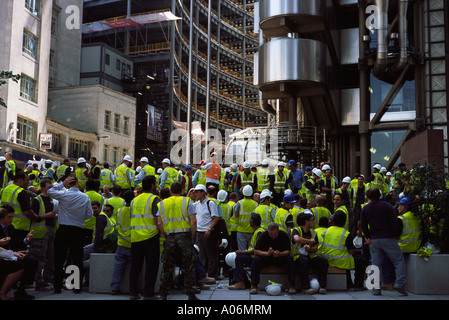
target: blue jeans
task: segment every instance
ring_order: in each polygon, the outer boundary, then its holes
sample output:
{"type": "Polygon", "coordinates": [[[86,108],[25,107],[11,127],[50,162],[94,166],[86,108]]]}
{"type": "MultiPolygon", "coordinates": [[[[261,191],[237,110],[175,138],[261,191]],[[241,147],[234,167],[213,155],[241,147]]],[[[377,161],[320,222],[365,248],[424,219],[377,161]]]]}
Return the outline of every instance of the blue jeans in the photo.
{"type": "Polygon", "coordinates": [[[115,254],[115,265],[113,274],[113,278],[111,283],[111,287],[112,291],[119,290],[120,286],[120,283],[124,272],[127,266],[131,259],[131,248],[129,248],[123,247],[118,245],[115,254]]]}
{"type": "Polygon", "coordinates": [[[385,238],[381,239],[372,239],[372,243],[370,245],[370,251],[373,265],[377,266],[382,274],[382,267],[385,261],[389,259],[393,265],[396,274],[395,287],[405,288],[406,283],[406,279],[405,262],[403,254],[395,238],[385,238]]]}

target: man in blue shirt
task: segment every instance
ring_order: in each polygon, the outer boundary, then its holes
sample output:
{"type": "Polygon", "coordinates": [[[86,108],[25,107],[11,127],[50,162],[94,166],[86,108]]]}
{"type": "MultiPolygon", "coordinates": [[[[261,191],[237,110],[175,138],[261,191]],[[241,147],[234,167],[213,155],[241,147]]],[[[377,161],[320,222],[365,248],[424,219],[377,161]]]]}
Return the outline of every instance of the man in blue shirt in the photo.
{"type": "Polygon", "coordinates": [[[290,187],[294,194],[297,194],[298,192],[302,187],[303,182],[305,182],[305,180],[304,171],[301,170],[297,168],[297,164],[295,160],[290,160],[288,164],[290,170],[290,174],[287,181],[290,187]]]}

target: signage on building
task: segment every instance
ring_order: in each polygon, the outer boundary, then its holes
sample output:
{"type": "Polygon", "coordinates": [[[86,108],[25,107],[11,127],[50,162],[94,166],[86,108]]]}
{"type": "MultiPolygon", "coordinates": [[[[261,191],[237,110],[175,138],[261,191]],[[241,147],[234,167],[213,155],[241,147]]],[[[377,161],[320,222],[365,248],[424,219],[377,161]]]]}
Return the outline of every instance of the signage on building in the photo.
{"type": "Polygon", "coordinates": [[[40,149],[52,149],[52,134],[50,133],[41,133],[40,136],[40,149]]]}
{"type": "Polygon", "coordinates": [[[151,105],[148,105],[147,112],[147,138],[158,142],[163,142],[163,128],[164,114],[162,110],[155,107],[151,105]]]}

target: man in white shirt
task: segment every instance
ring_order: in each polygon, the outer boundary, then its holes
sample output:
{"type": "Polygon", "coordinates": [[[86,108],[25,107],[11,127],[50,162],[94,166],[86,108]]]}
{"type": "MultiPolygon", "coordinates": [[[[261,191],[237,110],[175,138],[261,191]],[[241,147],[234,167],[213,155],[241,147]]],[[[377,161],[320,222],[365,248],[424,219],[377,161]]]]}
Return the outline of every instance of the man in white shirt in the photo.
{"type": "Polygon", "coordinates": [[[59,227],[56,233],[54,247],[55,247],[54,264],[54,293],[61,293],[61,289],[63,284],[63,275],[64,277],[63,265],[67,255],[67,249],[69,249],[72,263],[78,267],[80,272],[79,283],[75,283],[73,292],[80,294],[83,276],[83,229],[85,220],[91,218],[93,214],[90,200],[88,196],[80,191],[78,187],[78,179],[73,176],[69,176],[62,182],[55,183],[47,192],[49,196],[59,201],[58,218],[59,227]]]}
{"type": "Polygon", "coordinates": [[[205,185],[200,184],[195,187],[195,194],[198,201],[195,204],[196,209],[198,242],[200,253],[201,261],[208,274],[208,277],[218,279],[219,275],[218,260],[217,256],[218,244],[216,236],[213,230],[219,219],[219,212],[216,203],[207,197],[207,191],[205,185]]]}

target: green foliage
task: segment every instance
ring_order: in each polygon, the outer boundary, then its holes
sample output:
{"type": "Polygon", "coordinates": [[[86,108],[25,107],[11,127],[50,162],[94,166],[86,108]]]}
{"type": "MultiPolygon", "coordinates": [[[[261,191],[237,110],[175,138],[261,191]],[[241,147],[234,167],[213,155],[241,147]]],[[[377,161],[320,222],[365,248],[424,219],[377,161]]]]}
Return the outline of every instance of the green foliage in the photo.
{"type": "Polygon", "coordinates": [[[413,200],[410,210],[421,219],[422,225],[423,244],[429,242],[440,247],[444,251],[449,251],[449,190],[447,186],[449,179],[448,175],[444,173],[444,169],[437,169],[434,164],[430,165],[426,163],[423,165],[415,164],[412,169],[407,172],[406,179],[408,186],[405,192],[406,196],[413,200]]]}
{"type": "MultiPolygon", "coordinates": [[[[17,83],[20,79],[20,75],[18,74],[14,75],[11,71],[1,71],[0,74],[0,86],[1,86],[7,83],[7,81],[11,79],[12,80],[17,83]]],[[[0,106],[7,107],[6,104],[2,98],[0,96],[0,106]]]]}

